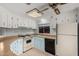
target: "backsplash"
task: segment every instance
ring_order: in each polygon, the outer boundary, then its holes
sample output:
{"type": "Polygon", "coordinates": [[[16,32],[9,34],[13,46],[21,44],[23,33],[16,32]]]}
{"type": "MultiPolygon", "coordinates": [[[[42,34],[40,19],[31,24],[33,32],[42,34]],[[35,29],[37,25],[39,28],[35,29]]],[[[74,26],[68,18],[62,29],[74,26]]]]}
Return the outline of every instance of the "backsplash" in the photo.
{"type": "Polygon", "coordinates": [[[1,29],[0,34],[1,35],[18,35],[19,33],[19,35],[32,34],[34,33],[34,30],[30,29],[20,28],[15,29],[11,28],[1,28],[0,31],[1,29]]]}

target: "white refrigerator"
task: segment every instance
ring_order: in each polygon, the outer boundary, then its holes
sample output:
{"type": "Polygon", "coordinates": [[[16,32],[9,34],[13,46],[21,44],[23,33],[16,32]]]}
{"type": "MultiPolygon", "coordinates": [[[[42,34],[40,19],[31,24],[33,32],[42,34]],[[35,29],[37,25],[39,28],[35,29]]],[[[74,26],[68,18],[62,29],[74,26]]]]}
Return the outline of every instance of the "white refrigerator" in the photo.
{"type": "Polygon", "coordinates": [[[56,46],[56,55],[61,56],[77,56],[78,54],[78,24],[76,23],[73,23],[69,24],[57,24],[57,33],[56,46]]]}

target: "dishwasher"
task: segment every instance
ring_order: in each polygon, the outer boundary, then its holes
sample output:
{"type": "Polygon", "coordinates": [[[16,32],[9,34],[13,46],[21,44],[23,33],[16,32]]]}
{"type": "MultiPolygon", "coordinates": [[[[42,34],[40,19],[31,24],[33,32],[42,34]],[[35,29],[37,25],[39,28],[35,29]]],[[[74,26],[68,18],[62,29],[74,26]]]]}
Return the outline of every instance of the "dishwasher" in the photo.
{"type": "Polygon", "coordinates": [[[54,55],[55,55],[55,39],[51,39],[45,38],[45,51],[54,55]]]}

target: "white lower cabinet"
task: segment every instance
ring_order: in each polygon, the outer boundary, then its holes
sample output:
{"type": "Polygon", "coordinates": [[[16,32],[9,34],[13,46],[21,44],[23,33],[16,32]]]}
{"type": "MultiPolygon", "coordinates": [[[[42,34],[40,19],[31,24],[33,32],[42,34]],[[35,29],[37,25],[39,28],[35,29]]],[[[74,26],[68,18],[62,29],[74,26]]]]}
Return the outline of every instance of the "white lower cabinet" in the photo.
{"type": "Polygon", "coordinates": [[[13,53],[17,55],[19,55],[23,53],[23,40],[24,39],[20,38],[16,40],[10,44],[10,48],[13,53]]]}
{"type": "Polygon", "coordinates": [[[45,51],[45,43],[44,38],[38,37],[33,37],[32,42],[33,46],[38,49],[42,51],[45,51]]]}

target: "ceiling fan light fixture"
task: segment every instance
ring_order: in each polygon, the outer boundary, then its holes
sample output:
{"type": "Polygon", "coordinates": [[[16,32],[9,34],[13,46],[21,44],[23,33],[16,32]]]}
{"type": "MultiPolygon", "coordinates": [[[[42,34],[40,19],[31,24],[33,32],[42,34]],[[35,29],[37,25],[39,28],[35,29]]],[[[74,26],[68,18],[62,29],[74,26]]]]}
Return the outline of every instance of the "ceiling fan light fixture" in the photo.
{"type": "Polygon", "coordinates": [[[35,8],[31,10],[27,12],[26,12],[29,16],[34,17],[38,17],[42,16],[42,13],[37,9],[35,8]]]}

